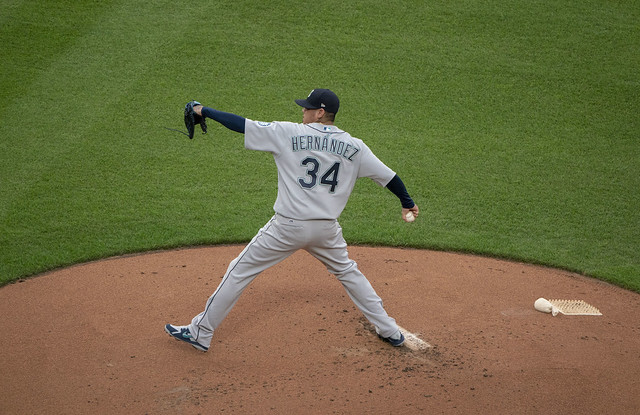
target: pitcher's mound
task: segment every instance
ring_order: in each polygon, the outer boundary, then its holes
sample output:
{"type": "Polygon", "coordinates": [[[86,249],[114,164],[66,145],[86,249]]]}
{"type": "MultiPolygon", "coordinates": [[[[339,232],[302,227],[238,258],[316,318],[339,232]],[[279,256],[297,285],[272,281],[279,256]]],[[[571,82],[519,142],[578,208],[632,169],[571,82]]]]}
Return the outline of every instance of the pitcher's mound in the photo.
{"type": "Polygon", "coordinates": [[[604,283],[559,270],[466,255],[406,249],[350,247],[350,254],[384,301],[385,308],[405,330],[432,346],[424,349],[394,348],[379,340],[338,282],[312,257],[302,251],[257,277],[216,332],[210,350],[206,354],[169,337],[163,330],[165,323],[186,324],[203,309],[230,262],[244,246],[223,246],[180,250],[114,258],[60,270],[0,288],[0,391],[0,414],[31,414],[292,413],[320,414],[337,413],[599,413],[632,414],[640,408],[640,295],[604,283]],[[536,311],[532,305],[539,298],[578,298],[600,309],[602,316],[554,316],[536,311]]]}

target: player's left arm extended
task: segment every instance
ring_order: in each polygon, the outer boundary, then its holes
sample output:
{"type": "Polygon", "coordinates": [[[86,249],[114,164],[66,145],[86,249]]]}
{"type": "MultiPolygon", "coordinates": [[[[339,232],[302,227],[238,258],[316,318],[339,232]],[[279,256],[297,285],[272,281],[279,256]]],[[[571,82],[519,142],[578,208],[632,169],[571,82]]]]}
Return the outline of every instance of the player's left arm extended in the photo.
{"type": "Polygon", "coordinates": [[[245,133],[245,125],[246,119],[238,115],[230,113],[217,110],[209,107],[202,106],[194,107],[194,111],[200,115],[214,120],[231,130],[241,133],[245,133]]]}

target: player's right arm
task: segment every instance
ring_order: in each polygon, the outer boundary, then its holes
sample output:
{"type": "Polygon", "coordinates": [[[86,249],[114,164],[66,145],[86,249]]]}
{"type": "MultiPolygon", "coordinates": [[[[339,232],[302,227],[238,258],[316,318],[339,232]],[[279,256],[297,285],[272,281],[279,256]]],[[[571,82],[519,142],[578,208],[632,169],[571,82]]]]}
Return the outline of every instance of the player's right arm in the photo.
{"type": "Polygon", "coordinates": [[[409,195],[404,184],[397,174],[396,174],[386,186],[386,187],[400,199],[402,206],[402,217],[404,221],[409,222],[411,221],[407,219],[407,215],[410,211],[414,217],[418,217],[419,211],[418,207],[409,195]]]}
{"type": "Polygon", "coordinates": [[[402,219],[406,222],[412,221],[407,219],[407,215],[410,211],[414,217],[418,216],[419,211],[418,207],[409,195],[407,190],[404,184],[397,174],[376,157],[366,145],[362,141],[360,145],[362,148],[360,154],[362,158],[359,175],[361,177],[368,177],[372,179],[381,186],[385,187],[397,196],[401,202],[402,206],[402,219]]]}
{"type": "Polygon", "coordinates": [[[410,209],[414,207],[415,203],[409,195],[404,184],[398,175],[396,174],[386,186],[386,187],[400,199],[403,209],[410,209]]]}

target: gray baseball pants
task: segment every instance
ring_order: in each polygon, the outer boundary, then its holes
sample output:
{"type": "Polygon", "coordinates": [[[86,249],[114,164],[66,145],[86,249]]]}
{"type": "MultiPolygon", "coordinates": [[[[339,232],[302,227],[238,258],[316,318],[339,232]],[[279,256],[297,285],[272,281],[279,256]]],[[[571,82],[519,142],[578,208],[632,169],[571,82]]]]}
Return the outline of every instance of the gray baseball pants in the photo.
{"type": "Polygon", "coordinates": [[[231,310],[246,287],[263,271],[279,263],[300,249],[304,249],[324,264],[329,272],[335,275],[342,284],[352,301],[375,327],[381,336],[388,337],[396,333],[399,329],[395,320],[386,313],[382,301],[364,275],[359,271],[356,262],[348,258],[347,245],[342,234],[342,230],[337,220],[309,220],[301,221],[287,218],[276,214],[256,235],[240,254],[230,264],[221,282],[214,293],[209,297],[204,311],[194,317],[189,327],[194,339],[204,346],[210,345],[214,331],[231,310]]]}

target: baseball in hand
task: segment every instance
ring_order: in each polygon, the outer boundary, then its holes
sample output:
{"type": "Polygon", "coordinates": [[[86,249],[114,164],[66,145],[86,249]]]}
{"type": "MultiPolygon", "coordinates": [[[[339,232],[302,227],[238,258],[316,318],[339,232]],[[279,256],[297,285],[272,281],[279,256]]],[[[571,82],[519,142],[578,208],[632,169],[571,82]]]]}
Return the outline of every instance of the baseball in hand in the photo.
{"type": "Polygon", "coordinates": [[[415,217],[411,211],[407,213],[405,217],[407,222],[413,222],[415,219],[415,217]]]}

